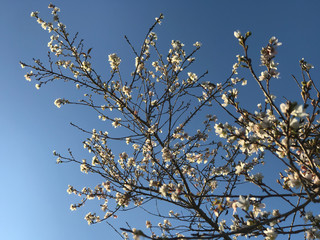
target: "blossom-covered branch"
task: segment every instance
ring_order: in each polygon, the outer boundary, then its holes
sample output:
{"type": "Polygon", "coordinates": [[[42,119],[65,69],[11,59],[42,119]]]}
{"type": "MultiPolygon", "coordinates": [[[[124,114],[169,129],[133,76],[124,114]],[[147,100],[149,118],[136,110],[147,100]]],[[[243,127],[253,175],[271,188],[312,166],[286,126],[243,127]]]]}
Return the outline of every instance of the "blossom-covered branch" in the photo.
{"type": "Polygon", "coordinates": [[[92,60],[92,48],[86,49],[83,40],[78,40],[78,34],[71,36],[59,16],[60,9],[50,3],[53,18],[51,23],[43,20],[38,12],[30,13],[51,35],[48,45],[50,50],[46,64],[35,58],[33,64],[19,63],[30,70],[24,77],[29,81],[36,81],[36,88],[40,89],[50,83],[60,81],[74,85],[80,95],[75,101],[62,96],[53,102],[58,108],[73,105],[89,107],[94,115],[106,124],[103,129],[86,130],[75,124],[71,124],[89,136],[82,145],[91,155],[91,159],[77,159],[69,149],[69,156],[54,152],[58,163],[74,162],[78,164],[82,173],[99,175],[101,180],[93,187],[86,186],[81,190],[69,185],[67,192],[83,198],[79,202],[70,206],[71,211],[83,207],[90,200],[96,199],[101,202],[101,213],[91,211],[84,217],[89,225],[109,220],[136,207],[152,217],[146,223],[146,229],[123,228],[123,238],[170,239],[236,239],[241,236],[250,237],[262,236],[269,240],[275,239],[280,235],[303,235],[307,239],[320,239],[319,225],[320,216],[317,210],[320,188],[319,109],[320,93],[309,71],[314,67],[303,59],[299,62],[302,73],[302,83],[294,78],[300,90],[301,100],[298,92],[296,99],[278,102],[270,87],[280,75],[276,60],[277,49],[282,44],[273,36],[261,51],[261,75],[257,74],[249,55],[247,42],[252,33],[233,32],[243,50],[243,55],[237,55],[229,77],[221,82],[206,81],[207,73],[195,73],[189,69],[196,61],[195,57],[202,43],[196,42],[190,51],[180,40],[172,40],[168,53],[162,54],[158,45],[158,36],[154,31],[164,18],[162,14],[153,23],[139,49],[125,37],[133,53],[131,76],[123,77],[121,69],[122,58],[115,53],[107,54],[109,77],[103,77],[96,71],[92,60]],[[257,81],[257,89],[265,100],[253,110],[244,102],[239,102],[239,96],[247,91],[247,81],[257,81]],[[264,164],[271,157],[279,164],[273,170],[279,173],[275,179],[264,164]],[[165,209],[172,208],[169,212],[151,207],[156,201],[165,209]],[[122,147],[114,148],[113,142],[122,147]]]}

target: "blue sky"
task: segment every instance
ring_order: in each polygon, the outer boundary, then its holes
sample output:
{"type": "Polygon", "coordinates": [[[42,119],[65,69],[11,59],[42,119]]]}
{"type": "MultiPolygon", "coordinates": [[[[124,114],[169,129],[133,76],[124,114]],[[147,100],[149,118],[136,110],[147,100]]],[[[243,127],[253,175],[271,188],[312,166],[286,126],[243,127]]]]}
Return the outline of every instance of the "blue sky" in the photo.
{"type": "MultiPolygon", "coordinates": [[[[2,189],[0,200],[0,240],[40,239],[86,239],[90,238],[119,239],[112,230],[104,224],[89,226],[83,218],[86,212],[90,211],[90,207],[76,212],[70,212],[69,207],[76,199],[65,192],[69,183],[80,187],[98,180],[80,173],[79,167],[71,164],[58,166],[52,154],[54,149],[64,152],[70,147],[81,156],[83,135],[69,125],[71,121],[91,129],[97,121],[95,117],[90,117],[85,112],[70,107],[58,109],[52,104],[56,98],[66,96],[75,89],[62,84],[50,85],[38,91],[35,87],[24,79],[25,69],[20,68],[19,61],[31,62],[33,57],[46,60],[47,44],[50,35],[41,28],[30,15],[31,11],[39,11],[44,18],[50,17],[47,7],[50,1],[40,0],[2,0],[1,4],[0,25],[2,32],[0,40],[1,52],[0,58],[1,80],[0,106],[2,111],[0,121],[1,136],[0,143],[0,157],[1,163],[0,185],[2,189]]],[[[156,17],[163,13],[165,18],[162,24],[155,30],[158,34],[160,44],[166,52],[172,39],[181,40],[187,47],[198,41],[202,42],[203,46],[198,55],[195,71],[202,72],[209,69],[207,80],[215,82],[221,81],[229,75],[237,54],[242,52],[233,35],[234,30],[245,32],[249,30],[253,33],[249,43],[249,51],[257,68],[259,65],[259,52],[271,36],[276,36],[284,44],[279,49],[278,59],[281,76],[274,90],[281,96],[289,94],[292,98],[296,96],[282,90],[294,91],[294,85],[290,75],[299,73],[298,61],[303,57],[315,66],[314,79],[319,78],[319,44],[320,2],[315,0],[297,1],[258,1],[254,0],[234,1],[195,1],[187,0],[171,1],[167,0],[157,1],[120,1],[98,0],[94,1],[72,0],[60,1],[51,2],[61,8],[61,18],[71,32],[79,32],[81,38],[85,38],[85,46],[94,48],[92,52],[98,70],[108,72],[107,54],[115,52],[124,59],[133,57],[123,37],[126,34],[134,45],[138,46],[156,17]]],[[[136,221],[138,215],[132,214],[120,221],[136,221]]],[[[249,92],[246,102],[254,99],[255,95],[249,92]]]]}

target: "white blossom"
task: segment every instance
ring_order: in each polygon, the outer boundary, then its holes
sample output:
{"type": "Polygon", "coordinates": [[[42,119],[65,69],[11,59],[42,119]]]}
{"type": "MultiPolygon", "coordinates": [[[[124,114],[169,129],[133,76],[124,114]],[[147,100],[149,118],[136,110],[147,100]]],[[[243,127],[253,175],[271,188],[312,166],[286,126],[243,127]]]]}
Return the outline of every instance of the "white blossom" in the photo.
{"type": "Polygon", "coordinates": [[[109,55],[108,54],[108,59],[111,67],[113,71],[114,70],[117,69],[120,64],[121,60],[117,55],[118,54],[114,53],[109,55]]]}
{"type": "Polygon", "coordinates": [[[33,71],[31,71],[25,75],[24,76],[27,81],[31,81],[31,76],[35,75],[33,73],[33,71]]]}
{"type": "Polygon", "coordinates": [[[269,72],[268,71],[264,71],[260,73],[262,74],[259,76],[259,81],[261,81],[266,80],[269,76],[269,72]]]}
{"type": "Polygon", "coordinates": [[[166,197],[168,192],[168,188],[167,184],[164,184],[160,187],[159,192],[160,192],[162,196],[166,197]]]}
{"type": "Polygon", "coordinates": [[[299,118],[307,117],[308,115],[309,114],[305,113],[305,111],[303,107],[303,105],[297,105],[294,109],[291,114],[292,115],[299,118]]]}
{"type": "Polygon", "coordinates": [[[248,211],[248,210],[250,206],[249,196],[247,196],[247,198],[244,197],[240,195],[239,198],[239,200],[237,202],[237,207],[238,207],[244,210],[244,211],[248,211]]]}
{"type": "Polygon", "coordinates": [[[190,83],[192,83],[196,82],[198,78],[196,74],[194,73],[188,72],[189,80],[190,78],[190,83]]]}
{"type": "Polygon", "coordinates": [[[114,120],[112,124],[113,127],[116,128],[120,126],[121,126],[121,122],[120,124],[121,118],[114,118],[114,120]]]}
{"type": "Polygon", "coordinates": [[[196,47],[199,48],[200,48],[202,44],[201,43],[197,41],[197,42],[192,45],[196,47]]]}
{"type": "Polygon", "coordinates": [[[272,240],[276,239],[276,238],[278,234],[276,233],[274,228],[267,228],[267,230],[264,230],[264,234],[266,235],[266,238],[264,239],[268,240],[272,240]]]}
{"type": "Polygon", "coordinates": [[[39,12],[37,11],[33,12],[31,12],[30,16],[33,17],[38,18],[38,16],[39,12]]]}
{"type": "Polygon", "coordinates": [[[234,31],[234,34],[235,38],[239,39],[240,37],[241,39],[241,32],[239,30],[235,30],[237,31],[234,31]]]}
{"type": "Polygon", "coordinates": [[[67,103],[68,101],[64,99],[59,98],[55,100],[54,103],[59,109],[62,105],[63,105],[67,103]]]}

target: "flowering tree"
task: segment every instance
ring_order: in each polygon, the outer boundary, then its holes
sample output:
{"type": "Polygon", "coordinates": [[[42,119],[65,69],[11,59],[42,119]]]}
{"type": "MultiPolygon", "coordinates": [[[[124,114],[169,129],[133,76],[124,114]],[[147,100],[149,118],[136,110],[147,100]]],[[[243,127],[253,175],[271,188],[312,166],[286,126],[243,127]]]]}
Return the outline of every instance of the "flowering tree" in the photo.
{"type": "Polygon", "coordinates": [[[309,72],[313,66],[302,59],[300,65],[302,73],[300,80],[292,76],[300,90],[301,97],[278,104],[270,88],[273,79],[280,77],[275,59],[280,42],[273,36],[261,51],[261,64],[263,71],[258,76],[249,56],[247,41],[251,33],[242,34],[238,31],[233,33],[243,50],[243,55],[238,55],[229,78],[220,83],[205,81],[206,73],[196,74],[187,70],[195,61],[195,55],[202,45],[197,41],[189,54],[179,40],[172,40],[168,54],[161,54],[157,44],[157,35],[153,31],[163,18],[162,14],[154,21],[139,50],[126,38],[135,58],[131,76],[121,76],[121,58],[115,53],[108,55],[111,71],[107,79],[102,78],[91,63],[91,49],[87,50],[82,41],[68,33],[58,14],[60,9],[51,4],[53,22],[44,21],[37,12],[30,13],[43,28],[52,34],[48,46],[50,50],[47,64],[37,59],[33,64],[19,63],[30,70],[25,76],[27,81],[35,80],[37,90],[50,82],[63,81],[85,91],[85,95],[76,101],[62,98],[55,100],[54,104],[59,108],[63,105],[79,105],[91,108],[101,120],[106,122],[105,128],[89,131],[75,125],[80,130],[91,135],[82,143],[93,159],[76,159],[70,150],[67,156],[54,152],[58,163],[76,162],[83,173],[99,175],[101,179],[94,188],[86,187],[81,190],[69,186],[68,193],[79,195],[81,202],[71,205],[71,211],[83,207],[88,200],[99,199],[102,213],[88,213],[85,218],[89,224],[99,223],[135,207],[151,215],[153,220],[146,222],[146,229],[123,227],[121,236],[125,239],[143,237],[147,239],[232,239],[261,236],[269,240],[297,235],[301,239],[320,239],[320,216],[316,209],[319,203],[320,181],[319,99],[320,93],[309,72]],[[237,72],[239,67],[243,67],[243,73],[248,72],[248,80],[255,81],[264,101],[252,110],[238,100],[239,91],[246,91],[246,79],[237,72]],[[263,160],[272,157],[279,163],[274,171],[278,171],[278,178],[268,174],[263,160]],[[229,123],[219,121],[219,115],[228,115],[229,123]],[[115,135],[105,130],[112,128],[122,129],[115,135]],[[122,148],[109,148],[115,140],[122,148]],[[173,208],[168,213],[161,209],[173,208]]]}

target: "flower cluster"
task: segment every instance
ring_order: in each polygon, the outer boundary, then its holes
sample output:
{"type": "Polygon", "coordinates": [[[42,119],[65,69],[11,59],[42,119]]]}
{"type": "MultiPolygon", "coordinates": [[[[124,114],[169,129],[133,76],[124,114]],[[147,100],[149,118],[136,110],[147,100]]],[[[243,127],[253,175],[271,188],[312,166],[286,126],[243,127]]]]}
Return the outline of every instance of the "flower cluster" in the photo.
{"type": "Polygon", "coordinates": [[[112,53],[114,54],[110,54],[108,57],[108,60],[110,64],[112,70],[116,70],[119,66],[121,62],[121,59],[116,55],[118,54],[112,53]]]}
{"type": "Polygon", "coordinates": [[[63,99],[59,98],[55,100],[54,103],[56,106],[57,107],[59,108],[63,105],[69,103],[69,101],[65,99],[63,99]]]}
{"type": "Polygon", "coordinates": [[[261,57],[260,57],[262,65],[267,67],[267,71],[266,71],[261,72],[261,74],[259,78],[260,81],[267,80],[271,78],[279,78],[279,74],[280,74],[277,70],[278,63],[275,63],[273,59],[274,59],[277,53],[277,47],[282,45],[282,43],[278,41],[277,37],[272,37],[269,41],[268,45],[261,50],[261,57]]]}

